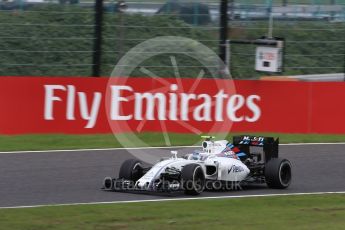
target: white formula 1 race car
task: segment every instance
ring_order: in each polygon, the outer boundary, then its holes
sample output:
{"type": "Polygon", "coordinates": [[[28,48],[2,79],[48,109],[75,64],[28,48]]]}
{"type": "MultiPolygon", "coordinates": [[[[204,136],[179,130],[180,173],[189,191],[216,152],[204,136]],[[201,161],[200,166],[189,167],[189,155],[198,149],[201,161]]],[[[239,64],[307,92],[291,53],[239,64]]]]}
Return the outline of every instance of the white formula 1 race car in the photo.
{"type": "Polygon", "coordinates": [[[275,139],[271,137],[239,136],[235,136],[232,143],[225,140],[213,141],[214,137],[206,136],[202,144],[202,149],[193,152],[182,157],[178,157],[176,151],[172,151],[173,156],[168,159],[164,159],[151,167],[144,167],[142,162],[136,159],[125,160],[120,169],[118,178],[105,177],[103,184],[103,190],[114,191],[140,191],[163,192],[183,191],[189,195],[197,195],[201,193],[205,190],[236,189],[241,189],[241,184],[261,184],[265,183],[271,188],[285,189],[290,185],[292,176],[291,169],[291,163],[286,159],[278,158],[279,139],[275,139]]]}

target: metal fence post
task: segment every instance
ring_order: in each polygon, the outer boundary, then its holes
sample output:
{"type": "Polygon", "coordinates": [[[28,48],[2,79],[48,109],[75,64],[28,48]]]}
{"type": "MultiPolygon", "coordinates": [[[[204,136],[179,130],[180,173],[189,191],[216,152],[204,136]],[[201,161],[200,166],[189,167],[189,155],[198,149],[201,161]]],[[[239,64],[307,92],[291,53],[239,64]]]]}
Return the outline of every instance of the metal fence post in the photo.
{"type": "Polygon", "coordinates": [[[220,11],[220,35],[219,52],[219,56],[221,60],[225,63],[226,63],[226,43],[228,39],[228,19],[229,21],[228,14],[228,0],[221,0],[220,11]]]}
{"type": "Polygon", "coordinates": [[[199,11],[199,3],[195,2],[193,3],[194,7],[194,12],[193,16],[194,14],[193,20],[194,18],[193,22],[194,20],[194,25],[197,26],[199,25],[199,15],[200,17],[202,16],[198,14],[200,14],[199,11]]]}
{"type": "Polygon", "coordinates": [[[101,68],[102,40],[102,34],[103,14],[103,0],[96,0],[95,7],[95,21],[94,38],[93,59],[93,65],[92,76],[95,77],[100,77],[101,68]]]}

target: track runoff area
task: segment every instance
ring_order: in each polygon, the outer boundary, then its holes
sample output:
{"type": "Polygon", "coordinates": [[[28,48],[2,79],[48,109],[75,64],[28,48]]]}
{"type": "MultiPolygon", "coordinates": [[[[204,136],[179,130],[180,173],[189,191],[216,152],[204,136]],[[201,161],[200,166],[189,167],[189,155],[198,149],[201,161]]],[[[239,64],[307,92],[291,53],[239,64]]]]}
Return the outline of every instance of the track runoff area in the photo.
{"type": "Polygon", "coordinates": [[[345,193],[344,177],[345,173],[343,150],[345,143],[312,143],[302,144],[280,144],[280,156],[291,161],[293,169],[293,181],[289,188],[284,190],[269,189],[265,186],[246,187],[242,190],[218,192],[207,191],[196,197],[185,196],[184,194],[169,194],[165,195],[112,192],[101,191],[102,182],[105,176],[117,176],[119,168],[124,160],[135,157],[144,150],[154,157],[170,156],[170,151],[177,149],[181,154],[190,152],[196,146],[178,147],[161,147],[120,149],[122,148],[104,149],[34,151],[1,152],[0,159],[0,208],[18,208],[52,206],[90,204],[125,203],[182,200],[230,198],[279,196],[315,194],[322,194],[345,193]]]}

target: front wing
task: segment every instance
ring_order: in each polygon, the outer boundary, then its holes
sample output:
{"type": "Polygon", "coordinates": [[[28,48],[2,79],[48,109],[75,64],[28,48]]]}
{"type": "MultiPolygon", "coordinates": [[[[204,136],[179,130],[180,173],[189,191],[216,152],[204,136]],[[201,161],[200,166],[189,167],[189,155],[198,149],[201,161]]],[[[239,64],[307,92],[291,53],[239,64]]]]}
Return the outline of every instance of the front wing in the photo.
{"type": "Polygon", "coordinates": [[[151,185],[143,187],[138,187],[136,183],[133,181],[121,179],[116,179],[108,177],[104,179],[104,183],[102,189],[106,191],[130,192],[170,192],[183,191],[183,189],[181,185],[176,183],[174,184],[171,183],[167,184],[160,183],[160,181],[155,182],[157,183],[152,183],[151,185]]]}

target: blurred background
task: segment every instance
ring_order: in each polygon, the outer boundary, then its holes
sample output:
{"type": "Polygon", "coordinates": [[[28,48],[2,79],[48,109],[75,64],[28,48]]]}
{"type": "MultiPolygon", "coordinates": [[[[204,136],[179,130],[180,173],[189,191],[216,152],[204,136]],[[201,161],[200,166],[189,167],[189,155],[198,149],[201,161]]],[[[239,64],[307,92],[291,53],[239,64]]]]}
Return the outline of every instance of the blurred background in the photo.
{"type": "MultiPolygon", "coordinates": [[[[121,57],[134,46],[148,39],[160,36],[183,36],[197,40],[219,53],[220,34],[223,29],[220,22],[220,1],[212,0],[191,1],[185,0],[153,0],[103,1],[102,5],[90,0],[0,0],[0,76],[95,76],[95,70],[101,76],[108,77],[121,57]]],[[[268,35],[270,24],[273,37],[285,38],[283,71],[274,75],[295,75],[345,73],[345,0],[228,0],[228,23],[227,38],[231,41],[251,41],[268,35]]],[[[273,75],[255,71],[255,53],[256,45],[238,42],[227,46],[230,72],[234,79],[255,79],[265,75],[273,75]]],[[[139,64],[161,77],[174,77],[174,69],[168,54],[157,54],[156,56],[139,64]]],[[[201,69],[206,69],[198,61],[191,59],[184,53],[174,53],[182,77],[196,77],[201,69]]],[[[138,69],[131,74],[135,76],[144,76],[138,69]]]]}

